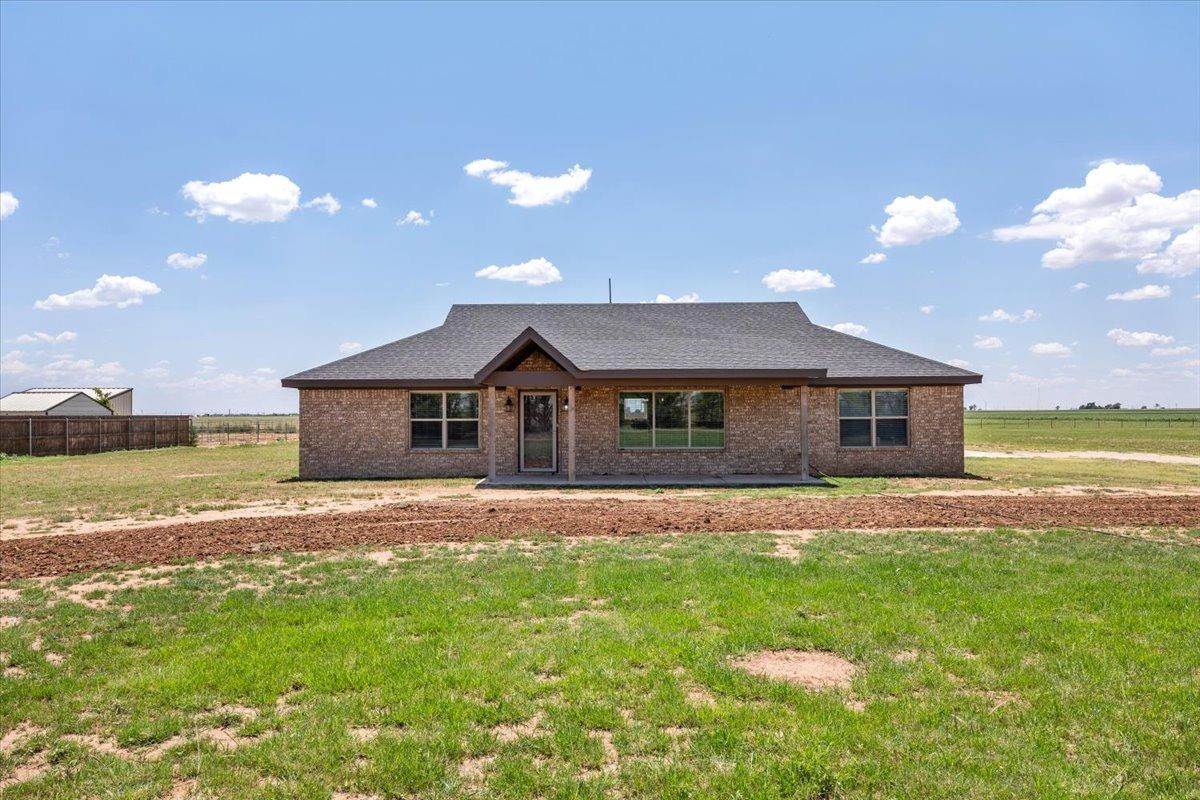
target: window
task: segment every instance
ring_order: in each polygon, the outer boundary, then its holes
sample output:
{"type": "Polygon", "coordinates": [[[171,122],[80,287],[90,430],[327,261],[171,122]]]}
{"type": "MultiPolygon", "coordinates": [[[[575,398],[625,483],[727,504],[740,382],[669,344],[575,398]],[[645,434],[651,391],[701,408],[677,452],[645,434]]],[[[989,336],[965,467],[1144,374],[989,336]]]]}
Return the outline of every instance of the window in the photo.
{"type": "Polygon", "coordinates": [[[699,449],[724,447],[724,393],[719,391],[672,391],[668,392],[621,392],[618,399],[619,445],[622,449],[686,448],[699,449]]]}
{"type": "Polygon", "coordinates": [[[479,415],[479,394],[475,392],[411,392],[410,397],[410,418],[411,448],[432,450],[451,449],[477,449],[479,445],[478,437],[479,415]]]}
{"type": "Polygon", "coordinates": [[[903,389],[882,389],[878,390],[843,390],[838,392],[839,440],[842,447],[903,447],[908,445],[908,391],[903,389]]]}

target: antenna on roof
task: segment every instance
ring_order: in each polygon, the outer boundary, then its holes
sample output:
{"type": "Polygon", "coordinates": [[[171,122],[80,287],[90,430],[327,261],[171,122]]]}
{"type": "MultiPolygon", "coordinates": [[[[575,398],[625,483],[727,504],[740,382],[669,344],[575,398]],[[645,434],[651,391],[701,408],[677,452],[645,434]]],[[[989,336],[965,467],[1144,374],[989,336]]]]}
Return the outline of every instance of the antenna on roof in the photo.
{"type": "Polygon", "coordinates": [[[612,281],[611,276],[608,280],[608,300],[609,304],[612,304],[612,281]]]}

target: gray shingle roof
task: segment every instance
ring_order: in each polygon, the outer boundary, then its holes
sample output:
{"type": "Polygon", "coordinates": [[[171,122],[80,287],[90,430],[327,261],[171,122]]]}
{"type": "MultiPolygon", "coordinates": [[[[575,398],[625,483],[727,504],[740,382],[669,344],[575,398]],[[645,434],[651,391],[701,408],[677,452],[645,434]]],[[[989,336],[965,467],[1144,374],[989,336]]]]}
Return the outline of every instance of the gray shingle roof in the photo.
{"type": "Polygon", "coordinates": [[[474,383],[476,373],[530,327],[582,371],[756,370],[795,371],[825,370],[827,379],[928,379],[932,382],[971,383],[980,381],[978,374],[812,324],[799,305],[793,302],[760,303],[632,304],[510,304],[453,306],[442,326],[284,378],[284,386],[351,384],[355,382],[474,383]]]}

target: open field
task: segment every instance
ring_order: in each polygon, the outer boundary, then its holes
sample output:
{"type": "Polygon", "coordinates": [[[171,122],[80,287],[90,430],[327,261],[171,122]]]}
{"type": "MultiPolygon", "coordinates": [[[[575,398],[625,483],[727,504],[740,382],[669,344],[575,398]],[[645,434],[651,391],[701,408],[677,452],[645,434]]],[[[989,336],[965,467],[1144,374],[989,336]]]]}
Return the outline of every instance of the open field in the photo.
{"type": "Polygon", "coordinates": [[[5,788],[5,798],[172,797],[450,798],[455,797],[869,797],[1196,796],[1200,731],[1195,725],[1200,657],[1193,640],[1200,621],[1200,549],[1062,531],[835,534],[810,537],[754,534],[571,541],[548,539],[235,559],[144,571],[7,583],[1,593],[0,780],[29,779],[5,788]],[[741,654],[786,648],[835,654],[851,662],[845,686],[813,689],[747,674],[735,666],[741,654]]]}
{"type": "Polygon", "coordinates": [[[964,426],[965,442],[968,449],[1057,450],[1098,450],[1159,453],[1200,456],[1200,409],[1173,410],[1025,411],[965,411],[964,426]]]}
{"type": "MultiPolygon", "coordinates": [[[[0,515],[6,525],[16,520],[36,520],[42,525],[62,525],[77,520],[152,519],[242,508],[265,503],[300,505],[470,494],[473,479],[304,482],[297,480],[298,444],[293,441],[219,448],[180,448],[149,451],[125,451],[77,457],[16,458],[0,461],[0,515]]],[[[836,488],[756,489],[662,493],[717,497],[746,496],[816,496],[1077,486],[1193,490],[1200,485],[1200,467],[1094,460],[970,459],[967,466],[971,479],[836,478],[836,488]]]]}

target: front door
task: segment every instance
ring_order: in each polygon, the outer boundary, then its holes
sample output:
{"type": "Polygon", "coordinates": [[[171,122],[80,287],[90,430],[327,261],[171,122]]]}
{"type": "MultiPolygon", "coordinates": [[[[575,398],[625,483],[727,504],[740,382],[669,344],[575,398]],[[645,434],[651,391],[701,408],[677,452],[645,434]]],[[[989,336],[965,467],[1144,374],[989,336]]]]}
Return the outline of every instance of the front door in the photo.
{"type": "Polygon", "coordinates": [[[555,392],[522,392],[521,396],[520,411],[520,470],[524,472],[554,472],[556,468],[556,396],[555,392]]]}

